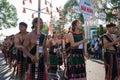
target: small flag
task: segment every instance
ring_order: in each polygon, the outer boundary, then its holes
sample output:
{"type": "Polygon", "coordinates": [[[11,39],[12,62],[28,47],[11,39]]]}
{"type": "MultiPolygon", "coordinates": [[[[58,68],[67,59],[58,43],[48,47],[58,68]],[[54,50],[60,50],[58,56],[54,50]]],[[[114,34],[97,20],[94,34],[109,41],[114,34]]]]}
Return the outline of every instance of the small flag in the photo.
{"type": "Polygon", "coordinates": [[[59,12],[59,9],[56,7],[57,12],[59,12]]]}
{"type": "Polygon", "coordinates": [[[24,7],[23,9],[23,13],[26,13],[26,9],[24,7]]]}
{"type": "Polygon", "coordinates": [[[52,9],[52,4],[50,2],[50,6],[52,9]]]}
{"type": "Polygon", "coordinates": [[[34,14],[32,14],[32,18],[34,18],[34,14]]]}
{"type": "Polygon", "coordinates": [[[52,14],[52,10],[50,13],[50,18],[52,19],[53,18],[52,14]]]}
{"type": "Polygon", "coordinates": [[[50,23],[49,27],[49,31],[52,32],[53,31],[53,27],[50,23]]]}
{"type": "Polygon", "coordinates": [[[47,5],[47,1],[45,0],[45,5],[47,5]]]}
{"type": "Polygon", "coordinates": [[[29,0],[30,3],[32,3],[32,0],[29,0]]]}
{"type": "Polygon", "coordinates": [[[46,11],[48,14],[49,12],[49,10],[47,6],[46,11]]]}
{"type": "Polygon", "coordinates": [[[25,1],[23,0],[23,5],[25,5],[25,1]]]}
{"type": "Polygon", "coordinates": [[[50,18],[53,18],[52,14],[50,18]]]}

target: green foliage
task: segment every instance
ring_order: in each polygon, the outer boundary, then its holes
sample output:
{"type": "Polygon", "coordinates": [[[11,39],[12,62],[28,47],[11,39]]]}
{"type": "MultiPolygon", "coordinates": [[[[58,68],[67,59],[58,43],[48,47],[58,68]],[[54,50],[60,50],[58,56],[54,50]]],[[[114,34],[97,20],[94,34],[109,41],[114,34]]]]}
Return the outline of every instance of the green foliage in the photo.
{"type": "Polygon", "coordinates": [[[77,0],[68,0],[64,6],[64,7],[62,11],[64,15],[65,16],[69,16],[70,18],[70,22],[74,20],[74,19],[78,19],[83,23],[84,23],[84,19],[82,14],[72,13],[70,14],[67,12],[68,8],[72,8],[74,6],[78,6],[78,4],[77,0]]]}
{"type": "Polygon", "coordinates": [[[117,15],[112,14],[112,12],[108,12],[110,13],[107,13],[107,16],[106,21],[116,20],[117,19],[117,15]]]}
{"type": "Polygon", "coordinates": [[[84,23],[84,18],[82,14],[79,14],[78,18],[79,17],[78,19],[82,22],[83,25],[84,23]]]}
{"type": "Polygon", "coordinates": [[[100,36],[104,34],[105,32],[106,34],[106,30],[101,24],[98,28],[97,32],[98,36],[100,36]]]}
{"type": "Polygon", "coordinates": [[[111,8],[106,7],[108,6],[104,7],[104,11],[106,9],[110,12],[105,13],[107,14],[106,22],[107,21],[117,20],[117,15],[116,14],[112,14],[112,12],[114,9],[118,9],[120,6],[120,1],[118,0],[110,0],[109,4],[113,5],[111,7],[111,8]]]}
{"type": "Polygon", "coordinates": [[[113,6],[117,6],[118,2],[116,2],[120,0],[110,0],[113,5],[113,6]]]}
{"type": "Polygon", "coordinates": [[[63,10],[62,11],[66,17],[67,13],[68,15],[67,9],[76,5],[78,5],[77,1],[75,0],[68,0],[64,6],[63,10]]]}
{"type": "Polygon", "coordinates": [[[59,32],[61,32],[61,27],[63,26],[59,25],[54,25],[53,27],[55,28],[53,29],[59,32]]]}
{"type": "Polygon", "coordinates": [[[8,0],[1,0],[0,3],[0,29],[4,28],[2,27],[7,28],[16,27],[18,19],[17,16],[17,12],[15,7],[8,2],[6,1],[8,0]]]}
{"type": "Polygon", "coordinates": [[[48,26],[45,22],[45,24],[42,30],[42,31],[44,34],[48,34],[48,26]]]}

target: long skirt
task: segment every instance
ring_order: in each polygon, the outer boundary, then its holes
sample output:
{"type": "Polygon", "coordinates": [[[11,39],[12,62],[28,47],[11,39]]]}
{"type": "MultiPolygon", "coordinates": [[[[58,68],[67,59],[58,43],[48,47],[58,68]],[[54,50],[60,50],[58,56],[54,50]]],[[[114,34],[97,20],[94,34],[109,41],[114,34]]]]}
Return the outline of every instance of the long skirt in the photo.
{"type": "Polygon", "coordinates": [[[39,64],[38,67],[35,67],[35,64],[31,63],[30,76],[30,80],[36,80],[35,78],[36,74],[36,71],[38,76],[37,79],[38,80],[46,80],[46,75],[44,62],[44,58],[42,56],[39,60],[39,64]]]}
{"type": "Polygon", "coordinates": [[[118,64],[117,57],[115,52],[112,52],[108,51],[110,52],[105,52],[104,55],[105,71],[105,75],[106,79],[111,80],[115,80],[113,79],[117,78],[118,74],[118,64]]]}
{"type": "Polygon", "coordinates": [[[49,59],[50,63],[50,65],[49,72],[52,73],[56,74],[57,71],[58,59],[57,55],[50,55],[49,59]]]}
{"type": "Polygon", "coordinates": [[[84,57],[83,53],[83,49],[72,49],[70,53],[69,55],[68,53],[67,63],[66,67],[67,69],[66,74],[68,78],[68,80],[73,80],[74,78],[74,80],[86,78],[86,66],[84,57]]]}

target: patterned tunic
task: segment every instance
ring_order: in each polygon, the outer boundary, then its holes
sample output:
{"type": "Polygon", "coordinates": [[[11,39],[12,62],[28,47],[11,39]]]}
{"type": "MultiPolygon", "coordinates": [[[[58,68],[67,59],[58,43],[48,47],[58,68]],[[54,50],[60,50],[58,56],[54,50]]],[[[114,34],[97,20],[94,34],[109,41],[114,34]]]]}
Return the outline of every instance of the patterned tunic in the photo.
{"type": "Polygon", "coordinates": [[[57,53],[58,49],[58,45],[55,45],[51,46],[49,53],[50,53],[50,58],[49,56],[50,63],[50,67],[49,72],[54,73],[58,72],[57,71],[58,59],[57,53]]]}
{"type": "MultiPolygon", "coordinates": [[[[78,46],[71,49],[69,55],[68,53],[67,64],[67,73],[66,73],[69,79],[75,79],[86,78],[86,72],[85,61],[83,53],[83,46],[80,50],[78,47],[78,46]]],[[[83,35],[81,34],[73,34],[74,40],[76,42],[83,40],[83,35]]]]}

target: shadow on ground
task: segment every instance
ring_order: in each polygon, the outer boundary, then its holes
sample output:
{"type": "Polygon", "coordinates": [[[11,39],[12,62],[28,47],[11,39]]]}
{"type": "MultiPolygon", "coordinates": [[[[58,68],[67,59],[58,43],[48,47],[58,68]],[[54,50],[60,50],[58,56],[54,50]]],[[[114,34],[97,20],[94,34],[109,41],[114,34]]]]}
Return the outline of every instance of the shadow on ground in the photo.
{"type": "Polygon", "coordinates": [[[2,53],[0,53],[0,80],[9,80],[9,79],[11,76],[11,72],[12,72],[9,68],[9,67],[5,62],[4,57],[2,53]]]}
{"type": "Polygon", "coordinates": [[[99,64],[103,64],[105,63],[101,60],[96,59],[92,59],[90,60],[99,64]]]}

